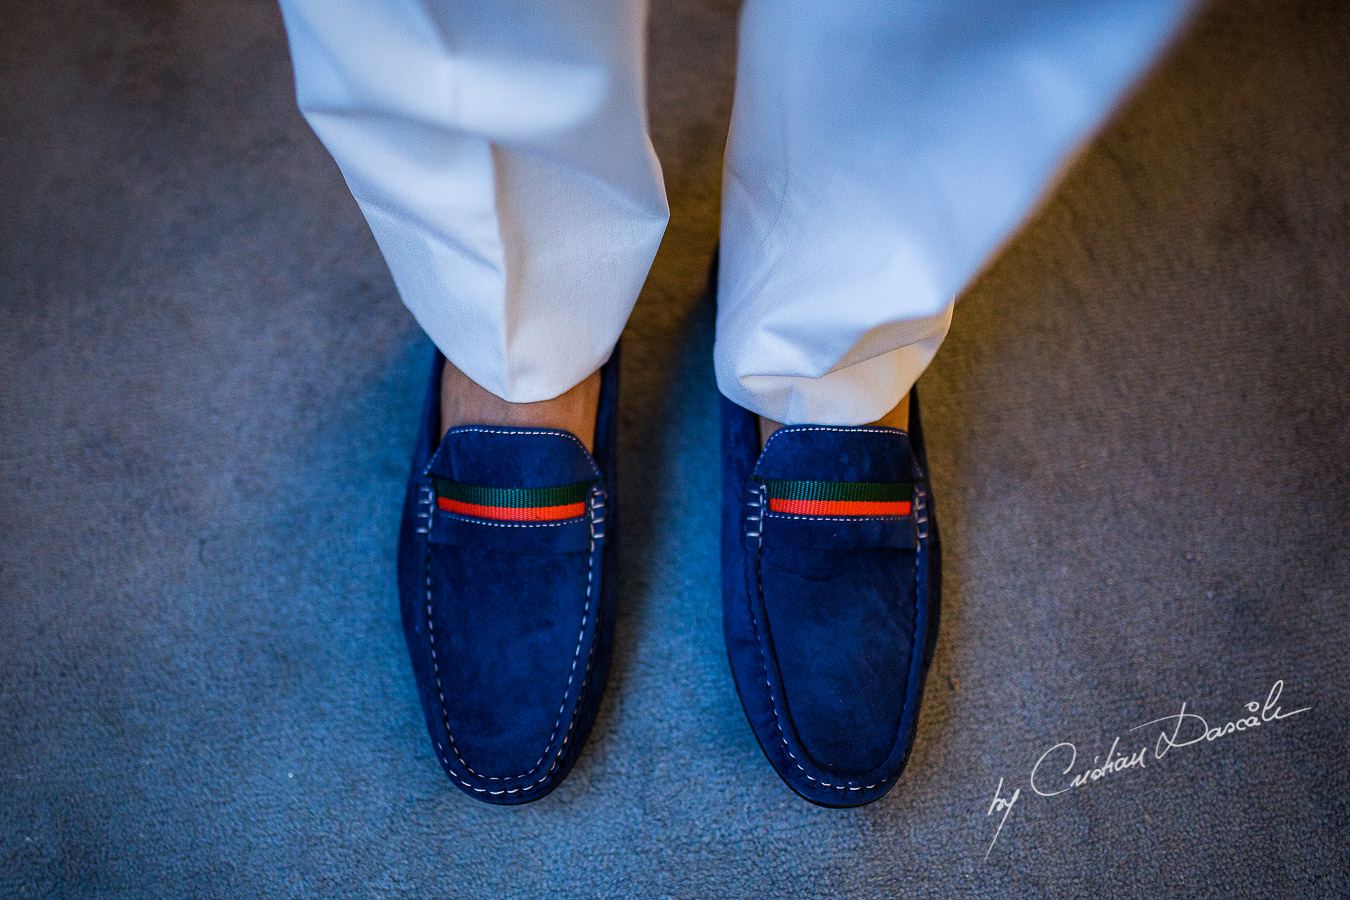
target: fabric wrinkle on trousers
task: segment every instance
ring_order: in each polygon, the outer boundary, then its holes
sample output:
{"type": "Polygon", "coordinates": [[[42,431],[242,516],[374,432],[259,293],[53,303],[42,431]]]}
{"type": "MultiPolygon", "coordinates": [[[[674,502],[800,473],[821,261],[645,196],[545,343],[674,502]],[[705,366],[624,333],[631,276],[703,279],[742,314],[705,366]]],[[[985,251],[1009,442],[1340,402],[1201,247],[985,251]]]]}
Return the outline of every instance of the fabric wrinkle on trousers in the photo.
{"type": "Polygon", "coordinates": [[[669,214],[658,163],[648,137],[645,104],[645,5],[624,0],[427,0],[282,0],[301,110],[342,171],[383,253],[401,298],[447,358],[482,387],[515,403],[548,399],[569,389],[603,364],[617,341],[659,245],[669,214]]]}
{"type": "MultiPolygon", "coordinates": [[[[956,295],[1031,209],[1075,145],[1089,136],[1174,30],[1188,5],[1180,0],[915,2],[747,0],[741,10],[734,106],[724,168],[715,366],[720,391],[741,405],[779,422],[849,425],[873,421],[895,406],[927,366],[947,332],[956,295]]],[[[403,300],[446,357],[488,391],[515,402],[546,399],[566,391],[605,362],[626,322],[664,231],[669,211],[647,129],[644,64],[646,6],[642,0],[575,0],[546,4],[476,0],[281,0],[292,48],[300,107],[344,174],[378,241],[403,300]]]]}

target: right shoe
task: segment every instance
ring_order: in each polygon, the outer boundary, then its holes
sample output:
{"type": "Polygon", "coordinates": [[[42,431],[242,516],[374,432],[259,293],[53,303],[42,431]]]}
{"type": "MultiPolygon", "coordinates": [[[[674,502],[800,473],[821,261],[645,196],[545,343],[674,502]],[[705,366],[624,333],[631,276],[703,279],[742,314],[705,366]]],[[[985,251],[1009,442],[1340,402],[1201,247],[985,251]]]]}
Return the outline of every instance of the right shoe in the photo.
{"type": "Polygon", "coordinates": [[[398,555],[399,595],[405,635],[430,739],[449,780],[475,799],[494,804],[519,804],[539,799],[554,789],[572,768],[594,722],[609,667],[616,607],[615,451],[618,381],[617,348],[603,370],[593,457],[573,434],[560,430],[466,425],[453,428],[438,442],[442,355],[435,354],[405,498],[398,555]]]}
{"type": "Polygon", "coordinates": [[[934,651],[939,622],[940,550],[917,402],[911,393],[909,432],[883,427],[786,426],[775,432],[760,451],[757,415],[723,398],[723,566],[724,628],[728,659],[745,714],[767,759],[784,782],[803,799],[825,807],[854,807],[880,799],[898,780],[912,749],[926,674],[934,651]]]}

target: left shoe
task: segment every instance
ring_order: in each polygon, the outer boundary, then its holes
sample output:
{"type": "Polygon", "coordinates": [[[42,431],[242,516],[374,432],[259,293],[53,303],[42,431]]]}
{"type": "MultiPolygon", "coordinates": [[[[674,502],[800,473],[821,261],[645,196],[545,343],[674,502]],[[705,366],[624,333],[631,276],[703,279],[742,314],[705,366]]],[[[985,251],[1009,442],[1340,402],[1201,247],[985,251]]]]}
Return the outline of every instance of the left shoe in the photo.
{"type": "Polygon", "coordinates": [[[825,807],[855,807],[880,799],[898,780],[912,748],[926,673],[933,654],[939,619],[940,552],[916,396],[911,392],[910,431],[879,427],[788,426],[774,432],[760,453],[757,416],[723,398],[723,564],[724,629],[729,662],[745,714],[764,753],[782,780],[804,799],[825,807]]]}

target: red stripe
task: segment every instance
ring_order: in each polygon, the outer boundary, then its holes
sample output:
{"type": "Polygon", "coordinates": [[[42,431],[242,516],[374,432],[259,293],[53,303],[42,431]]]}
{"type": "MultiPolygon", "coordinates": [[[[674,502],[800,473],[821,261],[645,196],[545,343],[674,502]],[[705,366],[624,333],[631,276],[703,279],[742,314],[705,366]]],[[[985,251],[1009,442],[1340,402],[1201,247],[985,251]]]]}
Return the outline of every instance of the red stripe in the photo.
{"type": "Polygon", "coordinates": [[[793,500],[769,498],[769,511],[799,515],[832,516],[909,515],[911,510],[911,501],[833,501],[793,500]]]}
{"type": "Polygon", "coordinates": [[[571,504],[543,507],[504,507],[473,504],[454,500],[444,497],[437,497],[437,509],[457,514],[502,521],[554,521],[583,515],[585,510],[585,501],[571,504]]]}

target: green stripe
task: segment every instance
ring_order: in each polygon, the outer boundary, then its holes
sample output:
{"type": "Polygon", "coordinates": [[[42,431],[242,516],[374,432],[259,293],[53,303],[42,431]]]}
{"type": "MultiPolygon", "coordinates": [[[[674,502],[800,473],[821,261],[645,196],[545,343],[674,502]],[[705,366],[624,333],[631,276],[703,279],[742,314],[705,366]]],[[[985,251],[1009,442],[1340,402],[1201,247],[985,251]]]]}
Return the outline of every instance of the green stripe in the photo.
{"type": "Polygon", "coordinates": [[[755,478],[767,488],[769,498],[795,501],[857,502],[891,502],[912,500],[913,487],[911,483],[880,483],[778,480],[755,478]]]}
{"type": "Polygon", "coordinates": [[[483,506],[514,508],[535,508],[567,505],[585,501],[590,487],[594,482],[590,481],[560,486],[532,488],[497,488],[469,485],[442,478],[434,478],[436,496],[460,502],[483,506]]]}

